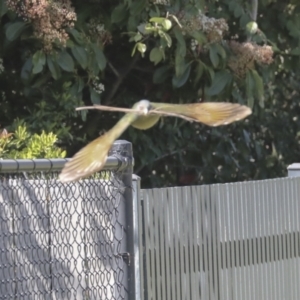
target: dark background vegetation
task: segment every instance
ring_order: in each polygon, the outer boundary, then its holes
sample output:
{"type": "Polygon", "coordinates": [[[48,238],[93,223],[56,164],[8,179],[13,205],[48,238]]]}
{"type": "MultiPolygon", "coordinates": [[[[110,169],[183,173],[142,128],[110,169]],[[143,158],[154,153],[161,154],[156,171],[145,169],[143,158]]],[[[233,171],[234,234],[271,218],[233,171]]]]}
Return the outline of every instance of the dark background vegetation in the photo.
{"type": "Polygon", "coordinates": [[[57,137],[57,147],[67,150],[67,156],[71,156],[89,141],[113,126],[121,114],[102,112],[74,112],[76,106],[98,103],[115,106],[128,107],[142,98],[155,102],[188,103],[198,101],[222,101],[237,102],[251,106],[254,112],[247,120],[219,128],[211,128],[173,118],[165,118],[155,127],[147,131],[141,131],[131,128],[121,137],[132,142],[135,156],[135,172],[141,177],[143,187],[152,187],[225,182],[262,179],[286,176],[286,166],[299,160],[299,114],[300,10],[299,1],[241,1],[237,0],[203,1],[170,1],[169,6],[157,1],[95,1],[52,1],[40,0],[40,10],[33,11],[31,1],[12,1],[0,0],[0,128],[13,133],[19,123],[25,122],[29,133],[53,132],[57,137]],[[271,46],[273,51],[273,62],[269,64],[260,64],[255,61],[247,67],[242,75],[229,67],[228,61],[236,55],[229,46],[232,40],[237,42],[271,46]],[[183,34],[174,18],[168,17],[167,13],[175,16],[180,24],[199,15],[199,10],[212,20],[224,18],[229,30],[217,41],[210,39],[208,32],[200,29],[183,34]],[[151,17],[167,17],[172,23],[172,29],[166,30],[162,27],[163,34],[147,34],[139,40],[136,36],[140,24],[147,23],[155,27],[154,23],[149,22],[151,17]],[[163,59],[150,53],[154,48],[161,49],[165,55],[163,59]],[[192,50],[191,45],[193,38],[198,41],[197,50],[192,50]],[[141,43],[133,55],[132,51],[137,43],[141,43]],[[19,8],[22,2],[27,6],[27,10],[19,8]],[[172,45],[167,45],[168,37],[172,40],[172,45]],[[51,34],[58,37],[49,41],[51,34]]]}

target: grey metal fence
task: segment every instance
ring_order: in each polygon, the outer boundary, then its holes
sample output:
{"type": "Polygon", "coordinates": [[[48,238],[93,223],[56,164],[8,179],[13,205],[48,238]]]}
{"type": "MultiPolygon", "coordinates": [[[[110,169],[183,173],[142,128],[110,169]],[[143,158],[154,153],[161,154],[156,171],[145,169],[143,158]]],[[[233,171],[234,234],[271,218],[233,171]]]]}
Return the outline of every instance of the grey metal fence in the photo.
{"type": "MultiPolygon", "coordinates": [[[[140,178],[132,175],[133,162],[131,144],[125,141],[117,141],[114,145],[106,164],[105,170],[88,179],[76,183],[62,184],[56,179],[66,160],[22,160],[0,161],[0,299],[38,299],[165,300],[300,300],[300,177],[230,184],[140,190],[140,178]]],[[[289,173],[293,176],[299,174],[299,166],[290,166],[289,173]]]]}
{"type": "Polygon", "coordinates": [[[135,294],[131,290],[131,286],[134,281],[134,260],[131,263],[134,247],[131,243],[133,233],[132,218],[132,168],[133,164],[131,144],[124,141],[117,141],[114,145],[106,164],[105,170],[88,179],[76,183],[62,184],[56,179],[66,160],[0,160],[0,299],[99,299],[104,300],[135,299],[135,294]]]}
{"type": "Polygon", "coordinates": [[[140,242],[140,257],[142,272],[144,279],[142,283],[142,300],[149,300],[271,300],[300,300],[300,177],[261,181],[203,186],[182,187],[142,190],[141,202],[139,214],[140,242]]]}

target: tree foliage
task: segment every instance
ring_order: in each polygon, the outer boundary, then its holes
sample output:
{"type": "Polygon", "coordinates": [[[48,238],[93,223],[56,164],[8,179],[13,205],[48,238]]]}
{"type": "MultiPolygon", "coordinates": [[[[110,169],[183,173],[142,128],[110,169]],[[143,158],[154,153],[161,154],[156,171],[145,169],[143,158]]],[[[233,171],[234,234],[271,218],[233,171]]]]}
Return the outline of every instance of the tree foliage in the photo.
{"type": "Polygon", "coordinates": [[[17,119],[25,120],[29,131],[34,133],[53,132],[57,135],[59,147],[67,148],[69,157],[84,144],[112,126],[120,116],[115,114],[96,112],[75,112],[75,106],[92,103],[128,107],[144,97],[154,102],[185,103],[199,101],[229,101],[248,105],[253,108],[253,115],[246,121],[219,128],[211,128],[170,118],[163,119],[159,125],[145,132],[130,129],[123,137],[132,141],[136,163],[135,172],[142,177],[144,186],[156,186],[184,184],[224,182],[285,176],[287,165],[297,160],[299,152],[299,102],[298,98],[299,66],[300,11],[298,1],[281,2],[268,0],[258,1],[229,0],[213,1],[194,0],[112,1],[92,0],[88,1],[70,0],[0,0],[0,60],[0,124],[3,129],[13,127],[17,119]]]}

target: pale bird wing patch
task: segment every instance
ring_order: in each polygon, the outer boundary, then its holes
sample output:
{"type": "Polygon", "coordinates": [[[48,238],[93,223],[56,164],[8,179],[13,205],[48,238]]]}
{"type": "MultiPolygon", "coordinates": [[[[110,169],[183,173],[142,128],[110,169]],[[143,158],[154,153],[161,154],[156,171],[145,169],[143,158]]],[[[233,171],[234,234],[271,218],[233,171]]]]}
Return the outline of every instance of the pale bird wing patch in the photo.
{"type": "Polygon", "coordinates": [[[74,156],[70,161],[66,163],[61,173],[60,172],[59,179],[63,182],[67,182],[77,180],[83,177],[89,176],[95,172],[101,170],[106,162],[107,154],[111,147],[113,142],[109,143],[106,140],[106,134],[102,135],[90,143],[79,151],[74,156]]]}
{"type": "Polygon", "coordinates": [[[127,114],[121,118],[115,126],[103,135],[92,141],[73,156],[70,161],[66,163],[64,167],[59,176],[59,178],[62,182],[66,182],[78,180],[83,177],[88,176],[100,170],[104,167],[108,153],[114,142],[130,125],[137,118],[136,114],[127,114]]]}
{"type": "Polygon", "coordinates": [[[220,102],[208,102],[204,103],[180,104],[151,103],[153,107],[150,113],[153,114],[160,114],[162,115],[179,117],[190,121],[194,121],[203,123],[210,126],[215,126],[226,125],[236,121],[238,121],[246,117],[252,113],[251,109],[248,107],[243,105],[230,103],[220,102]]]}

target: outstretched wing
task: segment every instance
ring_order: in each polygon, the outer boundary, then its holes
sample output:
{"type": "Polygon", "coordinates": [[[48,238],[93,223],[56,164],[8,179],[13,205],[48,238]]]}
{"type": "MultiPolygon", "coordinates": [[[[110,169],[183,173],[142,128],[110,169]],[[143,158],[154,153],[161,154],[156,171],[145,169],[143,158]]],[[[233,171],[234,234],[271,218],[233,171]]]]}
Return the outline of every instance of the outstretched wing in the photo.
{"type": "Polygon", "coordinates": [[[139,115],[131,113],[123,116],[115,126],[103,135],[99,137],[93,141],[76,153],[72,159],[68,162],[65,165],[58,178],[63,182],[68,182],[78,180],[83,177],[90,175],[100,170],[104,167],[106,161],[107,155],[114,141],[133,123],[139,115]]]}
{"type": "Polygon", "coordinates": [[[95,109],[105,111],[110,111],[123,112],[128,113],[132,112],[136,113],[141,114],[141,111],[136,109],[126,108],[113,107],[109,106],[99,105],[94,105],[92,106],[86,106],[78,107],[77,106],[76,111],[83,110],[88,110],[95,109]]]}
{"type": "Polygon", "coordinates": [[[203,123],[210,126],[215,126],[226,125],[236,121],[238,121],[246,117],[252,113],[251,109],[248,107],[243,105],[230,103],[220,102],[207,102],[205,103],[179,104],[157,103],[151,103],[152,108],[149,114],[156,114],[168,116],[173,116],[182,118],[190,121],[194,121],[203,123]]]}

